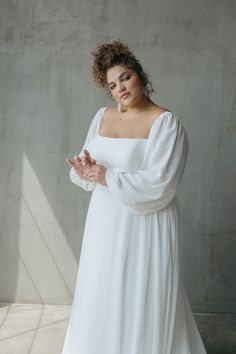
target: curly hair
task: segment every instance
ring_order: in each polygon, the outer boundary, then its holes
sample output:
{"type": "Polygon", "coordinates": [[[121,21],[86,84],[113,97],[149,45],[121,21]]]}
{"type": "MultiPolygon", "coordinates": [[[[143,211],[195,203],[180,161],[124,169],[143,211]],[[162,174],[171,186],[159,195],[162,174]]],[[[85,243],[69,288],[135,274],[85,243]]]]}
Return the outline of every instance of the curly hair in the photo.
{"type": "Polygon", "coordinates": [[[155,92],[149,79],[148,73],[144,72],[139,60],[134,55],[129,48],[127,44],[123,43],[119,40],[116,40],[111,43],[105,43],[97,44],[97,46],[91,53],[94,57],[94,61],[92,71],[93,78],[98,88],[102,88],[107,87],[106,74],[108,70],[112,67],[116,65],[123,65],[130,69],[134,70],[137,74],[141,80],[145,89],[147,96],[149,96],[154,92],[155,92]]]}

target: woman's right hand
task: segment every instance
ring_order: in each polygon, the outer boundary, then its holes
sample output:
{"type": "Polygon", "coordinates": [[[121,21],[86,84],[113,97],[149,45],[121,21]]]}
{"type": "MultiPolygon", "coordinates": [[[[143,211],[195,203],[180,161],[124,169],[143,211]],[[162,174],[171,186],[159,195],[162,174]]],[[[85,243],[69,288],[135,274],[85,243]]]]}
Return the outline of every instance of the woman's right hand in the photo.
{"type": "Polygon", "coordinates": [[[71,167],[73,167],[76,172],[79,176],[81,178],[87,180],[87,179],[84,175],[84,173],[87,167],[93,165],[91,164],[96,164],[96,160],[92,159],[89,152],[85,149],[83,150],[85,155],[81,158],[77,155],[74,156],[74,161],[70,159],[67,158],[66,161],[71,167]]]}

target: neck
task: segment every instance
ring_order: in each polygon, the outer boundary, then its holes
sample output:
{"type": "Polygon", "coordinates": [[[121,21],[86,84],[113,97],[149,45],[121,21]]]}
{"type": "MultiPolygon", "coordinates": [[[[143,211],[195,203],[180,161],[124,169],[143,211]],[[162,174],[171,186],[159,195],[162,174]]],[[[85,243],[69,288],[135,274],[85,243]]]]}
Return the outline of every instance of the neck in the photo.
{"type": "Polygon", "coordinates": [[[136,103],[132,105],[124,105],[123,108],[124,109],[123,113],[127,113],[134,114],[134,115],[141,112],[142,111],[146,110],[149,107],[156,105],[149,97],[144,96],[143,98],[136,103]]]}

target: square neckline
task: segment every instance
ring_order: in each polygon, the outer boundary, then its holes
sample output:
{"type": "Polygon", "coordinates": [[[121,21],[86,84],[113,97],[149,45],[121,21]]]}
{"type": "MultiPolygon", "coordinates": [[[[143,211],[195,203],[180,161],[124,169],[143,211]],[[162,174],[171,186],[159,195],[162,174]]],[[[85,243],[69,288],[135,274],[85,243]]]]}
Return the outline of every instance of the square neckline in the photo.
{"type": "Polygon", "coordinates": [[[147,138],[136,138],[128,137],[130,138],[120,137],[112,137],[104,136],[99,133],[101,126],[101,121],[103,117],[105,111],[108,107],[106,105],[102,111],[102,112],[99,117],[98,127],[97,132],[97,136],[102,138],[116,140],[135,140],[148,141],[150,138],[151,133],[154,126],[157,121],[159,121],[159,120],[161,116],[167,114],[165,113],[169,113],[173,114],[173,112],[167,110],[163,112],[157,116],[152,124],[147,138]]]}

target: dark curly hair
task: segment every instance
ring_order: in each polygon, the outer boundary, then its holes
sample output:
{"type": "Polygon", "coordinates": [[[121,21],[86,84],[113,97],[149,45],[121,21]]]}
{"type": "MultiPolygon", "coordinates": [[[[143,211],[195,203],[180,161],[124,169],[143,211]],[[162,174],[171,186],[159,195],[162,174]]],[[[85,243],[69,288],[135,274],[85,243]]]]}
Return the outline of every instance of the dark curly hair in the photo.
{"type": "Polygon", "coordinates": [[[97,46],[91,53],[94,57],[94,61],[92,71],[93,78],[98,88],[108,87],[106,79],[107,70],[116,65],[123,65],[130,69],[134,70],[137,74],[141,80],[145,88],[147,96],[149,96],[154,92],[155,92],[149,79],[148,74],[144,72],[140,63],[140,62],[130,50],[127,44],[123,43],[119,40],[116,40],[111,43],[105,43],[97,44],[97,46]]]}

